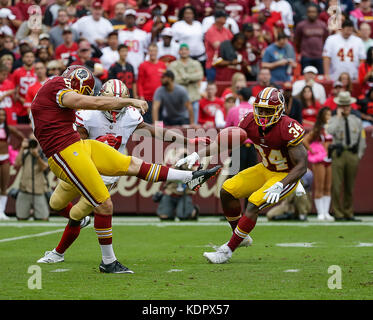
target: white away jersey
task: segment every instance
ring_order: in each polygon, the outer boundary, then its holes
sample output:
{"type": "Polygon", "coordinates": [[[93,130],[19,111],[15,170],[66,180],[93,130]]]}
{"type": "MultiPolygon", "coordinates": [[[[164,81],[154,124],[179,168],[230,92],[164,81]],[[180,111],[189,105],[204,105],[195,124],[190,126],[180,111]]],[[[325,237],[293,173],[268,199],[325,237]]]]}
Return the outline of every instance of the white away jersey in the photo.
{"type": "Polygon", "coordinates": [[[150,42],[151,34],[150,36],[142,30],[138,29],[131,30],[133,31],[127,30],[120,30],[118,34],[118,38],[119,44],[126,44],[128,47],[128,53],[127,62],[131,64],[134,67],[135,73],[136,78],[138,73],[138,68],[141,63],[144,62],[145,54],[147,50],[147,47],[150,42]]]}
{"type": "Polygon", "coordinates": [[[343,38],[340,34],[336,34],[328,37],[326,40],[323,51],[323,56],[331,58],[330,71],[330,76],[333,81],[337,80],[339,76],[342,72],[348,72],[353,80],[358,78],[358,68],[361,60],[366,58],[366,52],[364,44],[360,38],[352,35],[347,39],[343,38]]]}
{"type": "MultiPolygon", "coordinates": [[[[122,116],[119,117],[115,123],[108,120],[102,111],[94,110],[83,110],[76,112],[76,125],[84,128],[87,130],[89,139],[95,139],[110,134],[116,137],[117,142],[114,148],[124,155],[125,147],[130,137],[139,124],[143,122],[143,117],[137,109],[129,107],[122,116]]],[[[119,177],[103,176],[101,177],[106,185],[114,183],[119,180],[119,177]]]]}

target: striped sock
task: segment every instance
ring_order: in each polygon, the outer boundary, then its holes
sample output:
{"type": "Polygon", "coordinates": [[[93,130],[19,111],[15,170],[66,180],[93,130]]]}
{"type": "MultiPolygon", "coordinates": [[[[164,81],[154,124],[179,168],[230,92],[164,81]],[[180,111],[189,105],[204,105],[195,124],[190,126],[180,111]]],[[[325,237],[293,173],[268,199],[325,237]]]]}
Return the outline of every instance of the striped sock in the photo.
{"type": "Polygon", "coordinates": [[[159,181],[179,181],[186,182],[191,180],[192,176],[192,171],[179,170],[167,167],[162,165],[143,162],[137,175],[138,178],[148,181],[156,182],[159,181]]]}
{"type": "Polygon", "coordinates": [[[102,254],[102,259],[105,265],[113,262],[117,259],[114,252],[112,245],[112,215],[108,215],[94,214],[94,227],[97,235],[101,250],[102,254]]]}
{"type": "Polygon", "coordinates": [[[137,175],[137,177],[144,180],[156,182],[159,181],[166,181],[169,169],[168,167],[162,165],[156,164],[152,164],[144,162],[143,162],[137,175]]]}
{"type": "Polygon", "coordinates": [[[228,244],[228,246],[232,251],[233,252],[239,245],[242,241],[252,230],[255,226],[256,224],[257,218],[254,220],[244,215],[240,218],[240,219],[237,226],[234,231],[232,236],[228,244]]]}

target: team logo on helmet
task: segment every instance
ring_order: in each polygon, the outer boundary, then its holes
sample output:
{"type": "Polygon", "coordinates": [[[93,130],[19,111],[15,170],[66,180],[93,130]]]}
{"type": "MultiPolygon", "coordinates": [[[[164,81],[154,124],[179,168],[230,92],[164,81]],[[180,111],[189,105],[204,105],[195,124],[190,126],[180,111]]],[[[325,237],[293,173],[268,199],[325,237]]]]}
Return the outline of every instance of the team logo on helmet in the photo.
{"type": "Polygon", "coordinates": [[[78,69],[76,72],[76,76],[79,80],[83,81],[88,79],[89,78],[89,74],[86,69],[78,69]]]}
{"type": "MultiPolygon", "coordinates": [[[[130,97],[130,94],[128,89],[126,85],[121,81],[117,79],[112,79],[105,82],[100,91],[100,95],[104,96],[115,97],[119,97],[126,98],[130,97]]],[[[115,111],[116,110],[110,111],[104,111],[104,114],[107,119],[115,123],[119,117],[120,117],[125,114],[126,110],[126,108],[122,108],[121,110],[115,111]]]]}
{"type": "Polygon", "coordinates": [[[279,121],[285,109],[285,101],[283,96],[281,92],[277,89],[273,87],[267,87],[260,92],[257,96],[253,105],[254,107],[253,113],[254,115],[254,119],[257,124],[265,129],[265,128],[274,124],[279,121]]]}
{"type": "Polygon", "coordinates": [[[69,67],[63,72],[62,76],[71,80],[71,88],[77,92],[84,95],[92,95],[94,90],[95,85],[95,81],[92,72],[84,66],[75,65],[69,67]]]}

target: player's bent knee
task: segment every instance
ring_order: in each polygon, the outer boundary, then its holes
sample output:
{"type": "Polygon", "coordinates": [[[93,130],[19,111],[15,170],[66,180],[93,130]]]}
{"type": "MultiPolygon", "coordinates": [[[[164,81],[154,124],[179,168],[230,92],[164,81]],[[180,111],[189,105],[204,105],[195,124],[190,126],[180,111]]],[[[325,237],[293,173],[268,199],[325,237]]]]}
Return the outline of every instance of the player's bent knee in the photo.
{"type": "Polygon", "coordinates": [[[99,206],[94,209],[94,213],[100,214],[103,215],[112,215],[113,213],[113,204],[111,200],[111,198],[109,198],[106,200],[99,206]]]}
{"type": "Polygon", "coordinates": [[[51,209],[51,211],[56,212],[58,212],[65,208],[67,204],[63,200],[63,199],[54,192],[53,192],[49,202],[49,205],[51,209]]]}
{"type": "Polygon", "coordinates": [[[223,188],[221,188],[220,193],[220,199],[222,200],[226,199],[230,199],[234,198],[235,199],[233,195],[229,192],[227,191],[223,188]]]}

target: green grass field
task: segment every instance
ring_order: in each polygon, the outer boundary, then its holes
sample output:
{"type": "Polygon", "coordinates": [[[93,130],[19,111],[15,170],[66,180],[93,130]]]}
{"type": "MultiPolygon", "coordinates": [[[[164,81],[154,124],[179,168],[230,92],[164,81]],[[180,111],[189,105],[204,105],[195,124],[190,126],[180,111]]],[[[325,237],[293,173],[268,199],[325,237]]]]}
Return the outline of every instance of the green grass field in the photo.
{"type": "Polygon", "coordinates": [[[179,222],[161,223],[155,218],[113,218],[114,248],[119,261],[136,272],[132,275],[111,275],[98,273],[101,254],[94,229],[90,226],[82,230],[79,238],[65,255],[65,263],[41,265],[41,289],[29,289],[28,283],[33,274],[27,272],[45,252],[57,246],[66,222],[63,218],[54,218],[49,222],[0,222],[0,299],[10,300],[29,299],[56,299],[60,300],[101,299],[140,300],[208,300],[213,299],[228,300],[267,299],[373,299],[373,217],[364,217],[364,223],[321,223],[312,219],[308,222],[270,223],[261,218],[251,235],[254,239],[253,247],[237,249],[229,263],[218,265],[209,264],[202,255],[204,251],[212,251],[211,245],[220,245],[230,238],[230,227],[215,216],[189,223],[179,222]],[[333,274],[328,274],[328,268],[334,264],[342,268],[341,289],[328,289],[328,280],[333,274]]]}

